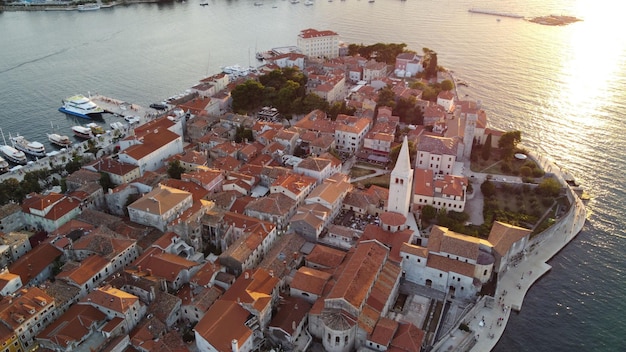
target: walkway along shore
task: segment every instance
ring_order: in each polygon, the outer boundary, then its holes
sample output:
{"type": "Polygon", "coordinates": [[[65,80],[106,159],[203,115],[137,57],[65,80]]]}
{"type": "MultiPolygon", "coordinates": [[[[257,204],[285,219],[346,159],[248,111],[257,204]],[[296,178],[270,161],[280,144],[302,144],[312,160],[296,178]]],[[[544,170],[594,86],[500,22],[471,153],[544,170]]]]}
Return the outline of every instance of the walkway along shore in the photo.
{"type": "Polygon", "coordinates": [[[459,330],[457,325],[443,338],[434,347],[432,351],[467,351],[482,352],[492,350],[503,334],[510,316],[511,310],[520,311],[526,294],[531,286],[541,277],[551,270],[551,266],[546,263],[571,241],[582,229],[586,220],[586,206],[566,182],[559,167],[543,156],[529,155],[547,172],[553,174],[566,189],[566,194],[571,205],[567,213],[556,221],[554,225],[534,237],[530,240],[523,259],[500,276],[495,297],[484,297],[461,319],[461,323],[465,323],[472,332],[468,333],[459,330]]]}

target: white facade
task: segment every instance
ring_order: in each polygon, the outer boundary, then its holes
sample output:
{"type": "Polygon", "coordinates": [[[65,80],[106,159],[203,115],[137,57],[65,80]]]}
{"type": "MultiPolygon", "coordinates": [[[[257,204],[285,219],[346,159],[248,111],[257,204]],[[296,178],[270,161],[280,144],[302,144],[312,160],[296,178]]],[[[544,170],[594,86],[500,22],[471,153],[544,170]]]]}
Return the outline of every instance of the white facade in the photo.
{"type": "Polygon", "coordinates": [[[335,58],[339,56],[339,36],[337,33],[330,31],[318,31],[314,29],[308,29],[301,31],[297,38],[297,46],[302,53],[303,54],[310,57],[335,58]]]}
{"type": "Polygon", "coordinates": [[[432,170],[436,174],[441,173],[439,174],[449,175],[453,171],[454,165],[457,160],[455,155],[443,154],[439,154],[433,153],[426,151],[418,151],[417,154],[416,167],[422,169],[428,169],[432,170]]]}

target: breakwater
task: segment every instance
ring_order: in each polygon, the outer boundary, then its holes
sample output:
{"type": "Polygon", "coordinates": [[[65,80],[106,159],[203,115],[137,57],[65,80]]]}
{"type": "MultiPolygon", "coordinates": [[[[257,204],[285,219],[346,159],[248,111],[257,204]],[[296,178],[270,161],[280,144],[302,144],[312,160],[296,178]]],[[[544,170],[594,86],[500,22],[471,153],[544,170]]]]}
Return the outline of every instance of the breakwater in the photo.
{"type": "Polygon", "coordinates": [[[468,10],[468,12],[473,13],[491,15],[505,17],[512,18],[516,18],[520,19],[524,18],[524,16],[510,13],[494,11],[482,9],[477,9],[473,8],[468,10]]]}

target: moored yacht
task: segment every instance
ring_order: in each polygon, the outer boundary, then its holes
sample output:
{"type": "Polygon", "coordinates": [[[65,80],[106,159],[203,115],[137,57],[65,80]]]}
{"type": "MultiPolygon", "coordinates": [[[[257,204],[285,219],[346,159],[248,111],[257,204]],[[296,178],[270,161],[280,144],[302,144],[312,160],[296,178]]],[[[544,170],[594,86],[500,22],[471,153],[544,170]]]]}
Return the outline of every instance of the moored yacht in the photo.
{"type": "Polygon", "coordinates": [[[92,131],[90,128],[82,126],[74,126],[73,125],[72,130],[75,136],[81,138],[85,139],[89,139],[93,137],[92,131]]]}
{"type": "Polygon", "coordinates": [[[47,135],[50,142],[55,145],[63,148],[68,147],[71,145],[71,141],[68,136],[62,135],[60,135],[56,133],[52,133],[47,135]]]}
{"type": "Polygon", "coordinates": [[[76,95],[63,100],[63,106],[58,109],[64,113],[88,119],[101,117],[101,114],[106,111],[94,103],[88,98],[82,95],[76,95]]]}
{"type": "Polygon", "coordinates": [[[9,164],[1,155],[0,158],[0,172],[4,172],[8,170],[9,168],[9,164]]]}
{"type": "Polygon", "coordinates": [[[14,163],[24,165],[27,163],[27,159],[25,154],[24,153],[24,152],[18,150],[8,145],[4,145],[0,146],[0,152],[5,155],[6,159],[14,163]]]}
{"type": "Polygon", "coordinates": [[[10,137],[13,147],[23,152],[36,157],[45,157],[46,155],[45,148],[43,144],[39,142],[35,141],[31,142],[27,140],[24,136],[18,135],[10,137]]]}

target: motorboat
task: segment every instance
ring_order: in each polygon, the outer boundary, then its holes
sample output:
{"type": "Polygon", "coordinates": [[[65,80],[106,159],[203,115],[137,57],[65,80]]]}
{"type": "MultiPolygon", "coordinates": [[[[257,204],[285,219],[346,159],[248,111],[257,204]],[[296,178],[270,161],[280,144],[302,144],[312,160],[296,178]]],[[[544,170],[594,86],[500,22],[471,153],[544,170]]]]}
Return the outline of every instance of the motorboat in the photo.
{"type": "Polygon", "coordinates": [[[4,172],[8,171],[10,165],[9,164],[1,155],[0,158],[0,172],[4,172]]]}
{"type": "Polygon", "coordinates": [[[16,149],[15,148],[8,145],[3,145],[1,146],[0,147],[0,152],[5,156],[7,160],[17,164],[26,165],[28,160],[27,159],[25,153],[16,149]]]}
{"type": "Polygon", "coordinates": [[[69,147],[72,143],[68,136],[62,135],[55,133],[51,133],[53,134],[48,134],[48,139],[52,144],[57,146],[63,148],[69,147]]]}
{"type": "Polygon", "coordinates": [[[310,0],[306,0],[304,3],[305,6],[310,6],[314,4],[314,2],[310,0]]]}
{"type": "Polygon", "coordinates": [[[291,0],[289,1],[293,4],[296,4],[300,2],[299,0],[291,0]]]}
{"type": "Polygon", "coordinates": [[[84,139],[89,139],[93,137],[92,131],[91,128],[82,126],[74,126],[73,125],[72,130],[75,136],[84,139]]]}
{"type": "Polygon", "coordinates": [[[245,68],[239,65],[234,65],[232,66],[228,66],[222,67],[222,71],[227,74],[242,77],[247,75],[251,72],[249,68],[245,68]]]}
{"type": "Polygon", "coordinates": [[[258,1],[254,3],[254,6],[263,6],[263,2],[259,1],[258,1]]]}
{"type": "Polygon", "coordinates": [[[15,136],[10,138],[11,142],[16,149],[30,155],[37,157],[45,157],[46,153],[44,145],[42,143],[35,141],[28,141],[25,137],[20,135],[15,136]]]}
{"type": "Polygon", "coordinates": [[[59,111],[68,114],[88,119],[95,118],[101,118],[102,113],[106,111],[94,103],[88,98],[82,95],[76,95],[63,100],[62,99],[63,106],[59,108],[59,111]]]}

